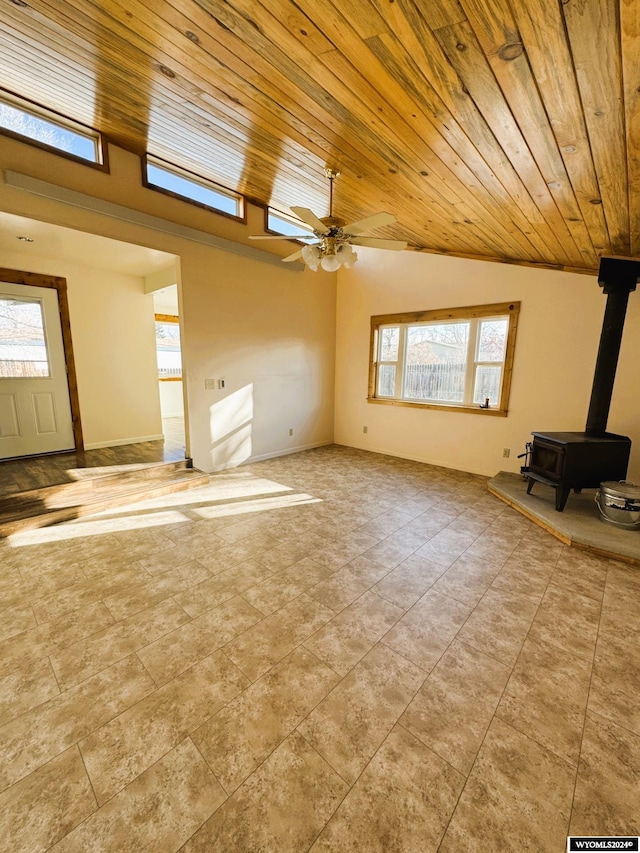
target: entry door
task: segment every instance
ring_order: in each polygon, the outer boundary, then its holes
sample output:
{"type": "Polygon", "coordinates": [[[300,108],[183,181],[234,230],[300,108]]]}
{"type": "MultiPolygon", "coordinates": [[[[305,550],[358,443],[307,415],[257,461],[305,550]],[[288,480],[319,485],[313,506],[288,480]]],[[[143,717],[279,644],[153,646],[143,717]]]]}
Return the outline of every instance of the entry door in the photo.
{"type": "Polygon", "coordinates": [[[53,288],[27,286],[0,281],[0,459],[74,449],[75,444],[57,291],[53,288]]]}

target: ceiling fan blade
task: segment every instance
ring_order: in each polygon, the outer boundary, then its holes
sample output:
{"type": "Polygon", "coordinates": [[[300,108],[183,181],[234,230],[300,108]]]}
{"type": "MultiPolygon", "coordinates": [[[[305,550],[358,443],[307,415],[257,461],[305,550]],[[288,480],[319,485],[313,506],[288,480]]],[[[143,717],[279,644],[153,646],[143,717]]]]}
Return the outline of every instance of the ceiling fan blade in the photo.
{"type": "Polygon", "coordinates": [[[376,248],[399,251],[406,249],[408,245],[406,241],[401,241],[373,238],[361,237],[357,237],[350,241],[352,245],[376,248]]]}
{"type": "Polygon", "coordinates": [[[313,235],[306,233],[299,235],[277,235],[279,236],[271,235],[267,236],[257,235],[249,235],[249,239],[256,240],[287,240],[310,239],[315,239],[313,235]]]}
{"type": "Polygon", "coordinates": [[[373,230],[386,225],[390,225],[396,222],[396,218],[394,215],[384,212],[376,214],[346,225],[343,228],[344,233],[353,234],[359,234],[367,230],[373,230]]]}
{"type": "Polygon", "coordinates": [[[290,207],[291,211],[300,219],[307,224],[313,229],[324,233],[327,229],[325,225],[312,211],[307,208],[301,207],[290,207]]]}
{"type": "Polygon", "coordinates": [[[286,257],[282,258],[283,263],[284,262],[290,262],[301,259],[302,257],[302,250],[300,250],[286,257]]]}

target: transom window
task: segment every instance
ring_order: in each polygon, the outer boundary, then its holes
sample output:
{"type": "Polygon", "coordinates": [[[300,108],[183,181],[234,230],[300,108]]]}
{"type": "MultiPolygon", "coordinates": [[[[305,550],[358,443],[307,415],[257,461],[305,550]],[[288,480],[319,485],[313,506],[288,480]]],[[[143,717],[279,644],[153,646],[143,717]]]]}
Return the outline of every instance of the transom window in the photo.
{"type": "Polygon", "coordinates": [[[266,226],[267,230],[288,236],[299,236],[301,240],[310,239],[315,239],[313,232],[309,225],[294,217],[289,214],[283,213],[272,208],[268,208],[266,226]]]}
{"type": "Polygon", "coordinates": [[[0,99],[0,128],[57,151],[96,164],[103,164],[101,139],[98,133],[70,120],[59,116],[38,106],[24,103],[20,99],[3,95],[0,99]]]}
{"type": "Polygon", "coordinates": [[[146,184],[149,188],[162,191],[221,213],[238,218],[244,218],[244,200],[243,196],[206,179],[164,162],[155,157],[147,156],[145,164],[146,184]]]}
{"type": "Polygon", "coordinates": [[[515,336],[520,303],[499,304],[371,317],[371,357],[368,401],[398,405],[412,405],[506,415],[515,344],[515,336]]]}

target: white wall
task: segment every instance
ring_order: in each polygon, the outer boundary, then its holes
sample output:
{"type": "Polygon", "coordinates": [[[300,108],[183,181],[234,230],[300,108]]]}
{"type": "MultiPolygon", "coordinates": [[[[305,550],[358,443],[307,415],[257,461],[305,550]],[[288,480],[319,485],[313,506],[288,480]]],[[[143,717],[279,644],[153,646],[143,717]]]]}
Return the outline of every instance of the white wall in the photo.
{"type": "Polygon", "coordinates": [[[158,382],[159,389],[161,418],[180,417],[184,417],[183,385],[182,381],[173,381],[162,381],[158,382]]]}
{"type": "MultiPolygon", "coordinates": [[[[397,253],[360,249],[358,263],[350,270],[342,270],[338,273],[335,442],[492,476],[500,470],[518,471],[521,463],[517,458],[533,430],[554,431],[584,431],[606,299],[594,276],[590,276],[409,252],[397,253]],[[506,418],[366,403],[371,315],[521,300],[509,413],[506,418]],[[510,459],[503,459],[503,448],[510,448],[510,459]]],[[[640,414],[637,367],[640,362],[640,293],[632,293],[630,299],[608,430],[630,436],[633,443],[629,478],[640,479],[640,414]]]]}
{"type": "Polygon", "coordinates": [[[162,436],[157,376],[152,296],[144,293],[144,283],[142,278],[97,268],[85,263],[34,254],[9,253],[4,251],[1,258],[1,266],[25,270],[25,259],[29,267],[26,271],[62,277],[67,280],[69,310],[83,435],[86,449],[156,439],[162,436]]]}
{"type": "MultiPolygon", "coordinates": [[[[330,443],[333,438],[333,407],[335,344],[335,274],[291,271],[290,265],[273,265],[232,254],[185,237],[43,197],[2,183],[0,187],[0,206],[2,210],[157,249],[179,256],[183,358],[186,373],[188,447],[197,467],[209,471],[249,459],[330,443]],[[204,379],[225,376],[227,387],[220,391],[205,390],[204,379]]],[[[139,157],[110,145],[110,175],[0,136],[0,161],[3,167],[185,226],[250,245],[248,235],[263,230],[263,209],[249,205],[246,225],[142,187],[139,157]]],[[[286,243],[281,245],[282,255],[290,251],[286,243]]]]}

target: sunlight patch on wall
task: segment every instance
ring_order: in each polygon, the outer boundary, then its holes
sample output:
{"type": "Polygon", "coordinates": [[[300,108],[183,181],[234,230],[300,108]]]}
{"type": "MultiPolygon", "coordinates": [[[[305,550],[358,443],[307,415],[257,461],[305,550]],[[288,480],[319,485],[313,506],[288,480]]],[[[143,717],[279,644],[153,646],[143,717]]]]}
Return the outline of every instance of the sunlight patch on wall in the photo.
{"type": "Polygon", "coordinates": [[[211,449],[210,453],[213,469],[218,470],[229,465],[241,464],[252,456],[253,387],[252,383],[227,395],[210,406],[210,429],[211,449]]]}

